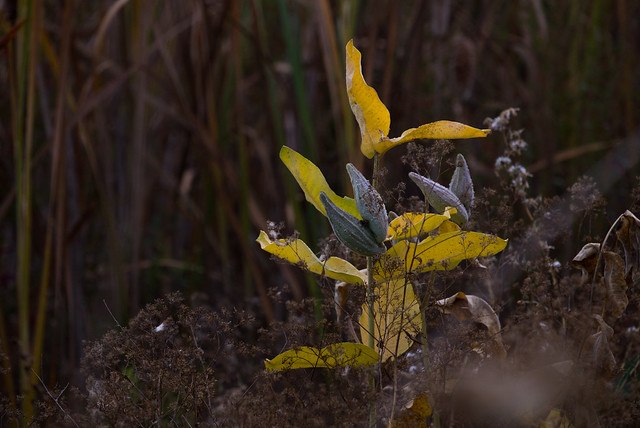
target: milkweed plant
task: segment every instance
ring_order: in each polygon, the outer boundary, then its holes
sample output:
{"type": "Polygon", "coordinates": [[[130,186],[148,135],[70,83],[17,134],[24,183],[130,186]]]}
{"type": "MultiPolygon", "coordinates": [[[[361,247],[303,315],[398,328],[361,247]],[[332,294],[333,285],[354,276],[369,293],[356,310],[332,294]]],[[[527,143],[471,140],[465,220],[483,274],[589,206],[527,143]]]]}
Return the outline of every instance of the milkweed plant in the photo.
{"type": "MultiPolygon", "coordinates": [[[[433,212],[407,212],[398,214],[388,211],[376,187],[376,177],[384,152],[409,141],[428,139],[464,139],[485,137],[489,131],[446,120],[429,123],[404,131],[399,137],[389,138],[390,114],[375,90],[365,82],[361,67],[361,54],[350,40],[346,47],[346,87],[351,108],[361,131],[361,153],[373,162],[373,180],[368,180],[351,163],[345,166],[353,188],[353,198],[340,196],[331,189],[319,168],[299,153],[284,145],[280,151],[280,157],[303,191],[307,200],[327,218],[337,239],[354,253],[365,256],[367,266],[356,266],[348,260],[333,256],[321,259],[300,238],[278,239],[261,230],[257,241],[264,251],[313,273],[336,281],[334,294],[337,316],[341,318],[350,287],[364,287],[367,295],[358,321],[360,341],[335,343],[323,348],[303,347],[288,350],[265,361],[267,371],[279,371],[306,368],[370,367],[395,361],[412,347],[417,338],[426,338],[426,324],[424,317],[427,302],[417,298],[411,279],[417,274],[430,271],[451,270],[465,260],[491,256],[501,252],[508,242],[498,236],[466,230],[474,198],[473,184],[465,158],[461,154],[457,155],[454,172],[448,188],[420,174],[420,171],[410,173],[409,177],[423,193],[433,212]]],[[[460,292],[434,303],[443,312],[484,324],[495,343],[495,354],[504,355],[498,317],[488,303],[479,297],[460,292]]]]}

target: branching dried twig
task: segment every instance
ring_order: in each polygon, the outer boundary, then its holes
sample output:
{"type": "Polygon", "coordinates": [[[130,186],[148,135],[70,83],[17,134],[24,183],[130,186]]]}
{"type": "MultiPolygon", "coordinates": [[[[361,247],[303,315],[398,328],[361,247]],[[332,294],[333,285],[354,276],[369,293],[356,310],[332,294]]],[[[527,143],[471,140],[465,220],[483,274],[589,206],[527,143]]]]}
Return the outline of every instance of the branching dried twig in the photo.
{"type": "Polygon", "coordinates": [[[79,426],[75,420],[69,414],[60,403],[60,398],[64,393],[69,385],[68,383],[60,392],[57,397],[54,397],[38,374],[32,369],[33,374],[35,375],[45,390],[47,394],[54,402],[63,414],[65,418],[70,420],[74,425],[79,428],[79,426]]]}

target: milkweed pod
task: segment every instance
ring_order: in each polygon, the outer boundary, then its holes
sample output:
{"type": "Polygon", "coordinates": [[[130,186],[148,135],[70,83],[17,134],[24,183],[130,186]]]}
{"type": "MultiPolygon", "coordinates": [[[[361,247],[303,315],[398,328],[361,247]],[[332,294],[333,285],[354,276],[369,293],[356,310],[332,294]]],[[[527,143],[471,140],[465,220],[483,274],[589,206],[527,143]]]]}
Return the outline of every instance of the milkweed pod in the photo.
{"type": "Polygon", "coordinates": [[[386,247],[376,241],[372,231],[360,220],[351,214],[341,209],[327,197],[326,193],[320,192],[320,200],[324,207],[333,230],[338,240],[354,252],[367,256],[371,256],[382,253],[386,251],[386,247]]]}
{"type": "Polygon", "coordinates": [[[362,217],[367,223],[377,242],[380,243],[384,241],[387,235],[389,225],[387,212],[381,196],[371,184],[350,162],[346,167],[348,173],[351,181],[354,193],[354,197],[358,211],[362,217]]]}
{"type": "Polygon", "coordinates": [[[466,209],[458,197],[452,191],[432,180],[412,172],[408,175],[418,186],[431,206],[440,214],[444,213],[446,207],[453,207],[458,211],[451,216],[451,220],[462,227],[466,224],[469,218],[468,213],[466,209]]]}
{"type": "Polygon", "coordinates": [[[474,198],[474,191],[469,169],[466,160],[462,154],[458,154],[456,158],[456,167],[450,183],[449,188],[459,199],[469,214],[474,198]]]}

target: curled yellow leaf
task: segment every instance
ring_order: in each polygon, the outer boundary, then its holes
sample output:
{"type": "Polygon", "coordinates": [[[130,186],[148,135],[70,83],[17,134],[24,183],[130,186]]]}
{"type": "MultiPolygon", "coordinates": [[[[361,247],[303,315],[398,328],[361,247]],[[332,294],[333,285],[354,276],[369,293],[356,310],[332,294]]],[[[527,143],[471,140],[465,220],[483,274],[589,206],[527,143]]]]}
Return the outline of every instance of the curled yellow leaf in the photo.
{"type": "Polygon", "coordinates": [[[366,83],[362,74],[361,63],[361,54],[358,49],[354,47],[352,40],[347,43],[346,50],[346,83],[348,96],[351,108],[355,116],[360,128],[362,137],[361,148],[362,153],[368,158],[372,158],[376,151],[375,146],[382,138],[386,138],[388,134],[390,126],[390,115],[388,110],[379,97],[376,91],[366,83]]]}
{"type": "Polygon", "coordinates": [[[407,130],[399,137],[390,139],[388,135],[390,127],[390,113],[379,97],[375,89],[367,85],[362,73],[361,60],[361,53],[353,44],[352,40],[346,44],[346,83],[348,96],[351,108],[359,125],[362,139],[361,144],[361,151],[368,158],[372,158],[377,153],[381,154],[402,143],[419,139],[458,139],[484,137],[491,131],[487,129],[478,129],[457,122],[447,121],[438,121],[407,130]]]}
{"type": "Polygon", "coordinates": [[[344,282],[356,284],[362,284],[366,278],[366,273],[361,272],[349,262],[343,259],[336,257],[331,257],[323,263],[301,239],[281,239],[273,241],[269,237],[264,231],[261,231],[257,241],[263,250],[293,264],[300,265],[311,272],[344,282]]]}

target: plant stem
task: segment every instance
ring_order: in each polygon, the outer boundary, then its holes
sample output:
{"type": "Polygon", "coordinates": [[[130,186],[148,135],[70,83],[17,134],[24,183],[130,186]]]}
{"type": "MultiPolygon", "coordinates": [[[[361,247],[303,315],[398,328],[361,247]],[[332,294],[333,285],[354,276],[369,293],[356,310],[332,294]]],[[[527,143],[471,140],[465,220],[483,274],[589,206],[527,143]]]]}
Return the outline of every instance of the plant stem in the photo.
{"type": "Polygon", "coordinates": [[[374,330],[374,315],[373,311],[374,293],[373,263],[373,260],[371,256],[367,256],[367,292],[366,299],[367,297],[368,319],[368,331],[367,344],[370,348],[375,349],[374,330]]]}
{"type": "MultiPolygon", "coordinates": [[[[367,256],[367,296],[368,322],[367,330],[368,330],[367,344],[370,348],[375,349],[374,327],[375,329],[374,318],[373,304],[374,302],[374,288],[375,282],[373,270],[373,260],[372,256],[367,256]]],[[[375,153],[374,158],[373,172],[371,181],[373,187],[376,188],[377,182],[377,176],[379,165],[379,155],[375,153]]],[[[370,410],[369,419],[369,427],[376,427],[376,410],[375,405],[372,405],[370,410]]],[[[375,379],[372,372],[370,379],[370,386],[375,388],[375,379]]]]}
{"type": "MultiPolygon", "coordinates": [[[[367,256],[367,296],[366,294],[367,302],[368,319],[367,334],[367,345],[371,348],[375,350],[374,328],[375,328],[373,307],[374,297],[374,292],[373,260],[372,256],[367,256]]],[[[376,411],[375,404],[372,404],[370,409],[369,418],[369,427],[376,427],[376,411]]],[[[372,369],[369,379],[370,388],[375,389],[375,377],[372,369]]]]}
{"type": "Polygon", "coordinates": [[[423,357],[423,362],[425,374],[428,377],[430,404],[432,411],[433,426],[436,428],[440,428],[440,421],[439,416],[435,409],[434,402],[434,395],[435,387],[433,379],[430,373],[430,362],[428,353],[426,311],[432,288],[435,275],[432,270],[427,287],[426,294],[423,300],[419,300],[421,319],[421,346],[423,357]]]}

